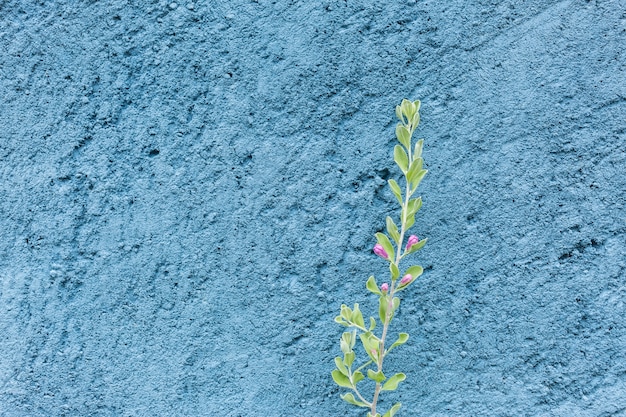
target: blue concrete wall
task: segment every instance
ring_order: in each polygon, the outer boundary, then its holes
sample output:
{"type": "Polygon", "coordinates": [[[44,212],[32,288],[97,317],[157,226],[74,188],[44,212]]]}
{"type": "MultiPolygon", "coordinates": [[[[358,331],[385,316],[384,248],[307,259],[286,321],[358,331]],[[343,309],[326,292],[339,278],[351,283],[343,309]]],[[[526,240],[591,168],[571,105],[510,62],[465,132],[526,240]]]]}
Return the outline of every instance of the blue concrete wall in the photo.
{"type": "Polygon", "coordinates": [[[415,231],[431,241],[418,257],[426,272],[407,294],[393,331],[409,331],[411,339],[389,363],[390,369],[406,371],[408,379],[396,393],[385,396],[383,405],[402,400],[401,416],[617,416],[626,414],[626,17],[624,0],[504,1],[235,0],[231,1],[2,1],[0,7],[0,416],[362,416],[343,401],[329,375],[342,329],[332,321],[341,303],[360,302],[365,310],[374,305],[363,284],[371,272],[384,277],[385,267],[371,252],[374,236],[396,204],[384,181],[398,175],[392,162],[394,107],[402,98],[421,99],[425,160],[430,173],[421,187],[424,202],[415,231]]]}

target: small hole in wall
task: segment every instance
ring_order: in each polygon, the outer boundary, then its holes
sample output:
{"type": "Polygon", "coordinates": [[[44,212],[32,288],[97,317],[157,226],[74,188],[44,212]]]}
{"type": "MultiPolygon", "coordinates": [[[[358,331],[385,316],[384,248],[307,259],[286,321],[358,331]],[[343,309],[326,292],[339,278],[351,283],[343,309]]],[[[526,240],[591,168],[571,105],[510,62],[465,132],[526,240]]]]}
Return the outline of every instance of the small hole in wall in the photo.
{"type": "Polygon", "coordinates": [[[150,151],[149,154],[150,157],[153,157],[159,154],[161,152],[157,149],[154,149],[150,151]]]}

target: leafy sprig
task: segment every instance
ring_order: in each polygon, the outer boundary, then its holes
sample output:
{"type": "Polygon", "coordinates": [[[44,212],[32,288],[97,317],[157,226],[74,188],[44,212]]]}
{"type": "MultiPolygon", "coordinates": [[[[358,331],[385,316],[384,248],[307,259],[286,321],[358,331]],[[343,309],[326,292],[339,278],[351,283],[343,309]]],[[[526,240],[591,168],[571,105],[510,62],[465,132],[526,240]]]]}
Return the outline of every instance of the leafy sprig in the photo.
{"type": "MultiPolygon", "coordinates": [[[[427,171],[423,167],[422,151],[423,147],[423,140],[418,140],[413,147],[412,138],[420,120],[420,101],[403,100],[396,108],[396,115],[399,121],[396,127],[396,134],[399,144],[394,147],[394,160],[404,176],[404,192],[393,178],[388,181],[391,190],[400,205],[399,226],[391,216],[386,218],[386,233],[379,233],[375,235],[377,241],[373,249],[374,253],[389,262],[390,284],[385,282],[379,286],[372,275],[366,282],[366,288],[379,298],[378,320],[382,325],[380,336],[376,336],[377,319],[372,317],[366,322],[357,302],[352,309],[344,304],[334,321],[350,329],[343,333],[340,342],[342,355],[334,359],[336,369],[332,371],[332,378],[338,385],[351,391],[341,395],[342,400],[359,407],[370,408],[366,417],[381,417],[377,411],[378,400],[382,391],[394,391],[406,378],[405,373],[396,373],[388,378],[383,372],[383,361],[392,350],[408,341],[409,337],[408,333],[399,333],[397,339],[390,346],[386,347],[389,326],[400,305],[400,298],[395,295],[407,288],[423,273],[423,268],[418,265],[409,266],[402,275],[400,262],[409,255],[423,248],[428,239],[419,240],[415,235],[409,236],[405,245],[404,239],[407,232],[415,224],[415,216],[422,206],[422,197],[412,198],[427,171]],[[357,385],[367,377],[375,383],[372,400],[366,400],[357,385]],[[357,343],[357,335],[366,356],[359,364],[354,350],[357,343]]],[[[396,414],[402,404],[397,403],[386,412],[382,417],[392,417],[396,414]]]]}

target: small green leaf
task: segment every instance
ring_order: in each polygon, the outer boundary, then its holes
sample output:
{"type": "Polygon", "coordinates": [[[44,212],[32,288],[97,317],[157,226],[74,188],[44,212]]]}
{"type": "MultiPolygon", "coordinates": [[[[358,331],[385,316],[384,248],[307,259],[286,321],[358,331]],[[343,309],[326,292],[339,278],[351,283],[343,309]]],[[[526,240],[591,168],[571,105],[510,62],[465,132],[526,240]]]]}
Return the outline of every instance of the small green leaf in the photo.
{"type": "Polygon", "coordinates": [[[362,372],[358,371],[356,371],[353,375],[352,379],[355,386],[358,382],[359,382],[363,380],[365,378],[362,372]]]}
{"type": "Polygon", "coordinates": [[[367,404],[363,402],[356,400],[353,394],[351,393],[347,393],[339,396],[343,399],[343,400],[351,404],[361,407],[370,407],[370,404],[367,404]]]}
{"type": "Polygon", "coordinates": [[[425,176],[427,174],[428,170],[421,169],[416,175],[412,182],[411,180],[412,192],[413,192],[417,189],[419,185],[425,176]]]}
{"type": "Polygon", "coordinates": [[[383,415],[383,417],[393,417],[401,407],[401,403],[396,403],[390,410],[383,415]]]}
{"type": "Polygon", "coordinates": [[[392,349],[405,343],[409,339],[409,335],[406,333],[400,333],[397,340],[391,345],[385,354],[389,353],[392,349]]]}
{"type": "Polygon", "coordinates": [[[352,348],[354,344],[352,338],[353,340],[353,333],[351,332],[344,332],[342,335],[342,342],[344,342],[348,348],[348,350],[349,352],[352,348]]]}
{"type": "Polygon", "coordinates": [[[346,354],[351,351],[349,344],[342,338],[340,341],[340,345],[341,351],[345,354],[346,354]]]}
{"type": "Polygon", "coordinates": [[[391,179],[389,180],[388,181],[389,185],[393,193],[397,199],[399,203],[399,204],[403,205],[402,194],[400,187],[395,180],[391,179]]]}
{"type": "Polygon", "coordinates": [[[343,363],[344,363],[346,367],[350,368],[351,367],[353,363],[355,358],[355,354],[352,350],[344,354],[344,358],[343,363]]]}
{"type": "Polygon", "coordinates": [[[381,296],[379,299],[379,318],[382,324],[384,324],[386,319],[386,314],[388,301],[386,296],[381,296]]]}
{"type": "Polygon", "coordinates": [[[353,386],[348,377],[340,372],[340,371],[336,369],[331,372],[331,374],[333,379],[339,386],[348,388],[352,388],[353,386]]]}
{"type": "Polygon", "coordinates": [[[403,373],[398,373],[393,376],[386,382],[385,383],[382,388],[382,391],[393,391],[397,389],[399,383],[405,380],[407,376],[403,373]]]}
{"type": "Polygon", "coordinates": [[[406,149],[410,149],[410,141],[411,135],[409,131],[406,127],[401,124],[397,124],[396,131],[396,136],[398,140],[406,149]]]}
{"type": "Polygon", "coordinates": [[[400,273],[400,272],[396,264],[392,262],[390,264],[390,269],[391,277],[392,281],[394,281],[399,277],[400,273]]]}
{"type": "Polygon", "coordinates": [[[411,120],[411,130],[414,131],[417,127],[419,125],[420,119],[420,115],[418,111],[416,111],[411,120]]]}
{"type": "Polygon", "coordinates": [[[405,123],[405,121],[402,116],[402,113],[401,106],[397,105],[395,109],[395,112],[398,119],[403,123],[405,123]]]}
{"type": "Polygon", "coordinates": [[[345,319],[348,322],[352,321],[351,320],[352,312],[350,308],[344,304],[342,304],[341,307],[341,317],[345,319]]]}
{"type": "Polygon", "coordinates": [[[394,148],[394,160],[398,165],[404,174],[406,174],[408,167],[408,157],[402,146],[398,145],[397,144],[394,148]]]}
{"type": "Polygon", "coordinates": [[[418,162],[421,161],[421,158],[417,161],[410,162],[408,172],[406,173],[406,177],[410,184],[414,180],[419,171],[422,169],[421,165],[423,165],[418,162]]]}
{"type": "Polygon", "coordinates": [[[400,237],[397,226],[393,220],[390,216],[387,216],[386,221],[387,230],[389,234],[395,242],[397,246],[399,241],[400,237]]]}
{"type": "Polygon", "coordinates": [[[389,239],[385,234],[381,233],[376,233],[375,235],[378,243],[382,246],[389,257],[390,262],[394,257],[395,252],[393,247],[389,239]]]}
{"type": "Polygon", "coordinates": [[[408,204],[408,215],[414,215],[420,209],[422,205],[422,200],[420,196],[419,198],[415,199],[411,199],[408,204]]]}
{"type": "Polygon", "coordinates": [[[397,310],[400,304],[400,299],[398,297],[394,297],[392,301],[393,311],[394,313],[397,310]]]}
{"type": "Polygon", "coordinates": [[[417,112],[420,110],[421,104],[420,100],[415,100],[413,103],[416,109],[416,113],[417,112]]]}
{"type": "Polygon", "coordinates": [[[344,320],[343,320],[342,316],[336,316],[334,319],[334,321],[341,325],[346,326],[346,327],[350,325],[344,320]]]}
{"type": "Polygon", "coordinates": [[[403,219],[404,225],[404,230],[406,231],[413,225],[415,220],[414,217],[414,213],[412,216],[409,212],[403,208],[401,211],[401,218],[403,219]]]}
{"type": "Polygon", "coordinates": [[[412,266],[406,270],[405,275],[408,274],[409,274],[415,279],[420,276],[423,272],[423,268],[421,266],[417,265],[413,266],[412,266]]]}
{"type": "Polygon", "coordinates": [[[418,159],[416,158],[421,158],[423,147],[423,139],[421,139],[417,141],[414,148],[413,158],[418,159]]]}
{"type": "Polygon", "coordinates": [[[358,303],[355,303],[354,308],[352,315],[351,320],[354,324],[363,329],[365,328],[363,317],[361,311],[360,311],[358,303]]]}
{"type": "Polygon", "coordinates": [[[373,331],[375,329],[376,325],[376,320],[372,317],[370,317],[370,324],[369,331],[373,331]]]}
{"type": "Polygon", "coordinates": [[[367,332],[365,333],[361,333],[359,336],[363,345],[364,349],[372,361],[378,361],[378,358],[372,354],[372,350],[378,351],[379,345],[379,339],[374,336],[372,332],[367,332]]]}
{"type": "Polygon", "coordinates": [[[382,295],[382,293],[376,283],[374,276],[370,276],[367,282],[366,283],[366,288],[371,292],[378,295],[382,295]]]}
{"type": "Polygon", "coordinates": [[[336,357],[334,360],[338,370],[343,374],[346,376],[350,375],[346,366],[340,357],[336,357]]]}
{"type": "Polygon", "coordinates": [[[368,351],[369,349],[367,348],[371,347],[371,343],[369,335],[371,334],[371,332],[367,332],[365,333],[361,333],[359,336],[360,339],[365,350],[368,351]]]}
{"type": "Polygon", "coordinates": [[[401,105],[402,113],[406,116],[409,121],[411,120],[416,110],[416,107],[414,103],[406,99],[402,99],[401,105]]]}
{"type": "Polygon", "coordinates": [[[385,380],[386,378],[382,371],[380,371],[376,372],[371,369],[370,368],[367,372],[367,374],[368,378],[375,381],[379,383],[385,380]]]}

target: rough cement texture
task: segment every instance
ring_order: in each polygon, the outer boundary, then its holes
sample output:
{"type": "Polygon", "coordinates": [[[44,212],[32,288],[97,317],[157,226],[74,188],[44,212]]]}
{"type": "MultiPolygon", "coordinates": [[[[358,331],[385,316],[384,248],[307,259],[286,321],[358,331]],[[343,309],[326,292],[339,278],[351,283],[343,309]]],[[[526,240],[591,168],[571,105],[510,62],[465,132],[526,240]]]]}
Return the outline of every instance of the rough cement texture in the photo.
{"type": "Polygon", "coordinates": [[[421,128],[429,174],[420,189],[425,201],[415,231],[431,240],[417,258],[427,271],[407,294],[393,331],[408,331],[412,337],[389,362],[390,369],[406,371],[408,379],[397,392],[384,396],[384,407],[402,400],[401,416],[625,416],[626,410],[626,4],[624,0],[341,1],[249,0],[180,2],[146,1],[3,0],[0,11],[0,417],[81,416],[362,416],[359,410],[342,402],[330,377],[342,329],[332,321],[341,303],[359,302],[367,310],[375,302],[363,287],[369,274],[385,277],[385,265],[371,253],[374,236],[397,206],[384,181],[398,175],[392,164],[394,107],[403,97],[423,100],[421,128]]]}

